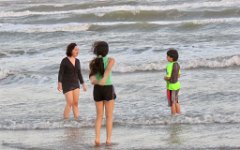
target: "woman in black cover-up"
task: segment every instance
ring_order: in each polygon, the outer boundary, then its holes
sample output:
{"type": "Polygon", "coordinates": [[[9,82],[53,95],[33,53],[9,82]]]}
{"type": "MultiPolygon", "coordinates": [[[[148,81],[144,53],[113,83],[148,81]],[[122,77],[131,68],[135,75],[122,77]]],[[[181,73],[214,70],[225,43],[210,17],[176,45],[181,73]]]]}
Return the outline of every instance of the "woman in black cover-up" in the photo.
{"type": "Polygon", "coordinates": [[[74,117],[74,118],[78,120],[79,114],[78,106],[78,102],[80,91],[80,87],[79,80],[82,85],[84,91],[88,90],[87,89],[82,76],[80,63],[79,59],[75,58],[78,56],[79,50],[79,49],[76,43],[72,43],[67,46],[67,48],[66,53],[67,57],[63,58],[62,63],[61,61],[58,77],[58,90],[63,92],[65,96],[66,100],[66,104],[64,112],[64,118],[67,119],[69,118],[69,114],[72,108],[73,111],[74,117]]]}

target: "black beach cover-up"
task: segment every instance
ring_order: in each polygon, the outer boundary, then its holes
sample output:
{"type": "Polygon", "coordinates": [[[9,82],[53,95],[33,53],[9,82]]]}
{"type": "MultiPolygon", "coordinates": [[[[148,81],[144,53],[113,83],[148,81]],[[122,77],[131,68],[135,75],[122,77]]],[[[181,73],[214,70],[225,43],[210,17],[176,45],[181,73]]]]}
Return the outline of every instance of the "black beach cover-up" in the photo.
{"type": "Polygon", "coordinates": [[[76,58],[75,65],[75,66],[73,65],[67,57],[65,57],[62,61],[60,65],[60,67],[58,77],[58,82],[61,82],[62,84],[63,92],[64,94],[70,91],[75,89],[80,88],[79,82],[79,80],[82,85],[84,82],[81,71],[81,68],[79,59],[76,58]]]}

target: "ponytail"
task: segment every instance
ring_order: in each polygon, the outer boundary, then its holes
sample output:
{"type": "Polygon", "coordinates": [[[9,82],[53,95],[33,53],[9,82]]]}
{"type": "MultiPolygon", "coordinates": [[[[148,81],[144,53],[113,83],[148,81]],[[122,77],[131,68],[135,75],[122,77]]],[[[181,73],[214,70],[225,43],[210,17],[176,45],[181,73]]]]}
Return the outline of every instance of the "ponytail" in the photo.
{"type": "Polygon", "coordinates": [[[101,76],[103,76],[105,71],[104,69],[104,65],[103,58],[101,57],[97,57],[91,61],[89,66],[90,70],[89,78],[92,76],[98,74],[96,73],[100,73],[101,76]]]}
{"type": "Polygon", "coordinates": [[[97,74],[98,72],[103,78],[105,70],[104,67],[103,57],[105,57],[108,53],[109,50],[108,43],[104,41],[98,41],[94,42],[94,43],[92,47],[93,52],[97,57],[95,58],[91,61],[89,66],[90,70],[89,79],[92,76],[97,74]]]}

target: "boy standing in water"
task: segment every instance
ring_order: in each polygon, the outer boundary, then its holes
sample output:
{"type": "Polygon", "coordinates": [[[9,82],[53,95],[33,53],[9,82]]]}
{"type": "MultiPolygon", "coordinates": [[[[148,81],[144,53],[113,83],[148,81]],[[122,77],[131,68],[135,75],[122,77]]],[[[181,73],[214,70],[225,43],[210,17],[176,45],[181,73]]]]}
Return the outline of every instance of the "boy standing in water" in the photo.
{"type": "Polygon", "coordinates": [[[178,59],[178,54],[177,50],[173,49],[169,49],[167,53],[167,59],[169,63],[167,65],[166,71],[166,75],[164,78],[164,79],[167,83],[167,94],[169,107],[171,107],[171,114],[173,115],[180,114],[180,105],[178,101],[178,95],[180,88],[180,82],[178,81],[178,77],[179,79],[181,73],[180,71],[180,67],[177,61],[178,59]]]}

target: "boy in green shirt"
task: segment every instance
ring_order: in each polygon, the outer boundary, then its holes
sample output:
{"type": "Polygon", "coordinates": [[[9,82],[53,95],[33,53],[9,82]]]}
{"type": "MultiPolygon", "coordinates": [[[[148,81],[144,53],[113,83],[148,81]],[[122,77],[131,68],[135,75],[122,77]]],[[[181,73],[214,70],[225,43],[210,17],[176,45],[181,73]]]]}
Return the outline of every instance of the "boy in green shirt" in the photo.
{"type": "Polygon", "coordinates": [[[177,50],[173,49],[169,49],[167,53],[167,59],[169,63],[167,65],[166,71],[166,75],[164,78],[164,79],[167,83],[167,91],[168,103],[171,108],[171,114],[173,115],[180,114],[180,105],[178,101],[178,95],[180,88],[180,82],[178,81],[178,77],[179,79],[181,73],[180,71],[180,67],[177,61],[178,59],[178,54],[177,50]]]}

